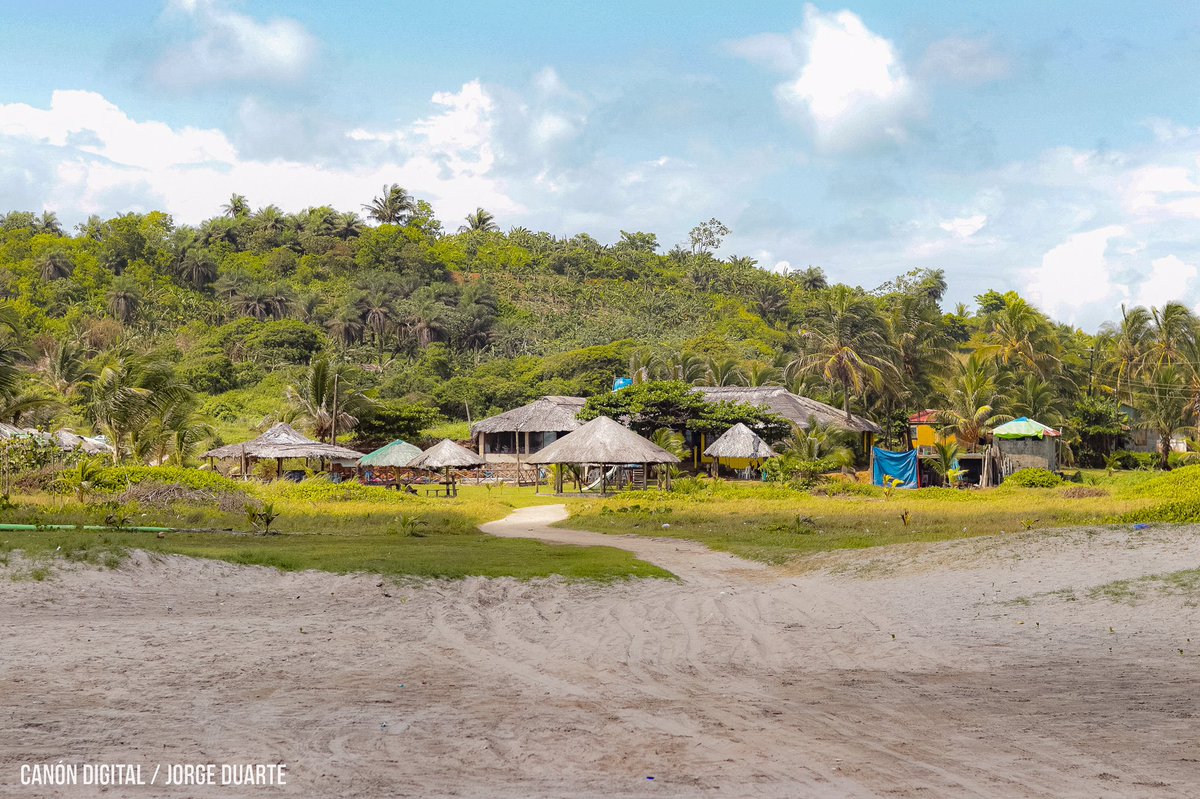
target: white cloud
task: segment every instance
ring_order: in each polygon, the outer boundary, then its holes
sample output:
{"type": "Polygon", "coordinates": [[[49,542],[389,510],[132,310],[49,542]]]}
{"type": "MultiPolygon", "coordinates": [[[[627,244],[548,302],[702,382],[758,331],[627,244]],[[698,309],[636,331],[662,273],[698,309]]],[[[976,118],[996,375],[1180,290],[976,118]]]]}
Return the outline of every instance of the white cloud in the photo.
{"type": "Polygon", "coordinates": [[[939,222],[939,228],[960,238],[969,238],[983,228],[987,222],[987,216],[983,214],[976,214],[966,217],[959,217],[939,222]]]}
{"type": "Polygon", "coordinates": [[[973,85],[998,81],[1010,75],[1012,66],[1008,58],[994,51],[988,39],[953,36],[936,41],[929,46],[922,59],[919,72],[923,78],[933,81],[952,81],[973,85]]]}
{"type": "Polygon", "coordinates": [[[1076,323],[1085,311],[1090,315],[1101,305],[1106,315],[1117,305],[1117,297],[1127,294],[1123,287],[1114,283],[1110,266],[1106,256],[1110,241],[1129,233],[1125,226],[1111,225],[1069,236],[1065,241],[1046,252],[1039,267],[1029,271],[1027,289],[1029,298],[1043,310],[1061,321],[1076,323]]]}
{"type": "Polygon", "coordinates": [[[1197,274],[1197,266],[1183,261],[1174,255],[1169,255],[1151,261],[1151,271],[1149,276],[1138,285],[1137,292],[1133,299],[1133,304],[1149,307],[1160,307],[1168,302],[1179,301],[1192,294],[1192,283],[1197,274]]]}
{"type": "Polygon", "coordinates": [[[804,24],[787,38],[769,33],[729,43],[728,48],[735,54],[772,68],[791,73],[789,78],[775,88],[776,98],[785,111],[810,123],[817,146],[828,151],[848,151],[906,138],[906,123],[917,110],[916,91],[892,42],[868,29],[861,18],[848,10],[826,14],[809,5],[805,7],[804,24]]]}
{"type": "Polygon", "coordinates": [[[274,203],[289,209],[328,203],[344,209],[357,209],[386,183],[397,182],[433,202],[443,214],[455,219],[482,204],[495,212],[515,212],[521,208],[491,173],[494,161],[489,137],[492,111],[489,98],[476,81],[455,92],[434,95],[435,112],[395,133],[388,144],[351,135],[347,146],[371,149],[356,153],[359,165],[329,166],[284,159],[244,158],[220,130],[171,127],[158,121],[136,121],[97,93],[56,91],[47,110],[20,104],[0,104],[0,155],[6,161],[29,164],[27,182],[50,173],[51,183],[37,187],[46,205],[67,218],[79,218],[91,213],[111,214],[133,209],[164,208],[186,223],[209,217],[232,192],[244,193],[256,204],[274,203]]]}
{"type": "Polygon", "coordinates": [[[277,18],[261,21],[228,8],[219,0],[175,0],[169,5],[163,21],[180,25],[183,41],[173,36],[150,71],[155,81],[170,88],[189,88],[228,83],[297,83],[307,75],[318,53],[317,39],[295,19],[277,18]]]}

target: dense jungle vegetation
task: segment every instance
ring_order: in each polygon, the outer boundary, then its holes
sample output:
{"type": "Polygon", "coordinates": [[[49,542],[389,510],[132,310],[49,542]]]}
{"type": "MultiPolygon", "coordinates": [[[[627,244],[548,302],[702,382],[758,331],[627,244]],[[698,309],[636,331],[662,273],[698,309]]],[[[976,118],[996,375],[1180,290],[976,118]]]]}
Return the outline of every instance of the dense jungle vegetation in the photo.
{"type": "Polygon", "coordinates": [[[457,225],[440,222],[429,205],[393,184],[358,210],[254,208],[237,194],[215,216],[193,228],[157,211],[91,219],[67,231],[54,214],[14,211],[0,217],[0,421],[21,426],[103,433],[119,445],[121,459],[187,464],[210,444],[238,440],[274,420],[288,420],[324,438],[335,424],[343,442],[378,442],[435,428],[461,435],[465,427],[445,423],[476,419],[545,394],[593,396],[609,390],[615,377],[712,385],[780,385],[881,423],[886,443],[903,444],[910,412],[932,408],[965,449],[974,446],[989,426],[1018,415],[1066,429],[1067,455],[1088,466],[1110,464],[1131,426],[1146,426],[1161,440],[1187,432],[1200,406],[1200,323],[1184,305],[1126,309],[1121,319],[1091,333],[1054,322],[1015,293],[986,292],[971,306],[942,307],[946,284],[942,271],[897,265],[899,278],[869,289],[831,281],[819,267],[779,275],[760,268],[750,257],[714,257],[728,230],[716,219],[696,225],[688,242],[665,249],[652,232],[622,232],[618,241],[605,244],[583,232],[567,238],[521,228],[505,230],[482,208],[457,225]]]}

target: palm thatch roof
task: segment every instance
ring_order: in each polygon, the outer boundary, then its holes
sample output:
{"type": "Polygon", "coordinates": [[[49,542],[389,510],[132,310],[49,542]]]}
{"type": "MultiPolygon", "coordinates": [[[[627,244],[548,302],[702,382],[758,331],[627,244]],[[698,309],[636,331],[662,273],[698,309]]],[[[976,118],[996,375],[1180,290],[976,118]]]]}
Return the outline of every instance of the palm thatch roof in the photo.
{"type": "Polygon", "coordinates": [[[336,460],[358,461],[362,457],[362,453],[345,447],[314,441],[304,436],[289,425],[281,422],[275,425],[257,438],[247,442],[219,447],[204,453],[203,458],[239,458],[244,455],[253,458],[328,458],[336,460]]]}
{"type": "Polygon", "coordinates": [[[398,439],[362,457],[359,461],[359,466],[392,467],[404,467],[423,452],[420,448],[401,439],[398,439]]]}
{"type": "Polygon", "coordinates": [[[405,465],[409,468],[417,468],[434,471],[449,468],[468,468],[481,465],[485,462],[481,456],[447,439],[446,439],[426,450],[405,465]]]}
{"type": "Polygon", "coordinates": [[[567,432],[579,429],[584,424],[575,418],[586,402],[585,398],[553,395],[539,398],[533,402],[477,422],[471,428],[472,437],[481,433],[523,432],[567,432]]]}
{"type": "Polygon", "coordinates": [[[724,433],[703,451],[704,456],[725,459],[744,459],[757,460],[775,457],[777,453],[756,433],[744,424],[739,422],[724,433]]]}
{"type": "Polygon", "coordinates": [[[529,463],[538,464],[571,463],[606,464],[662,463],[678,463],[679,459],[671,453],[608,417],[600,416],[527,458],[529,463]]]}
{"type": "Polygon", "coordinates": [[[784,388],[777,387],[699,387],[695,388],[710,402],[737,402],[759,407],[785,419],[804,430],[813,419],[837,429],[860,433],[880,433],[883,429],[868,419],[853,414],[848,421],[844,411],[809,398],[796,395],[784,388]]]}

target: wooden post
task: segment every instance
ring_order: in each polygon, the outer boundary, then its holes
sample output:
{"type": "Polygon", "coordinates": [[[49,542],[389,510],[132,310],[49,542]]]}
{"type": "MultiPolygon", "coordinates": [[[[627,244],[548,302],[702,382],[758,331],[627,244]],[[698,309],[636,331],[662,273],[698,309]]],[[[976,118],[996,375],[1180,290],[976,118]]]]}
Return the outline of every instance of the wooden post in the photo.
{"type": "Polygon", "coordinates": [[[647,490],[647,484],[649,464],[644,462],[643,467],[643,471],[641,485],[642,490],[647,490]]]}
{"type": "Polygon", "coordinates": [[[282,479],[283,468],[282,470],[283,458],[281,457],[276,458],[277,462],[277,471],[276,480],[282,479]]]}
{"type": "Polygon", "coordinates": [[[606,474],[604,468],[604,464],[600,464],[601,476],[601,494],[603,497],[606,493],[606,474]]]}

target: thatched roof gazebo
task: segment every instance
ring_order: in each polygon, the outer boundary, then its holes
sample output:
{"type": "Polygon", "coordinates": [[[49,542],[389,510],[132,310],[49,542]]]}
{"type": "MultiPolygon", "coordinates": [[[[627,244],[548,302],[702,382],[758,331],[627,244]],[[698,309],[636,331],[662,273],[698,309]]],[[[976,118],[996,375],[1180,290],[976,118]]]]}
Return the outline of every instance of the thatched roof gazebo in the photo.
{"type": "MultiPolygon", "coordinates": [[[[646,488],[646,472],[651,464],[679,464],[679,459],[671,453],[608,417],[600,416],[529,457],[529,462],[535,464],[584,464],[601,466],[601,494],[606,492],[606,478],[603,467],[637,464],[643,466],[642,487],[646,488]]],[[[560,470],[556,482],[556,493],[562,493],[562,474],[560,470]]]]}
{"type": "Polygon", "coordinates": [[[703,455],[714,459],[714,474],[719,470],[720,460],[744,460],[759,463],[763,460],[777,456],[776,452],[756,433],[744,424],[739,422],[724,433],[704,450],[703,455]]]}
{"type": "Polygon", "coordinates": [[[304,436],[286,423],[279,422],[258,437],[251,441],[219,447],[204,453],[202,457],[212,460],[236,458],[241,459],[243,477],[248,471],[248,465],[251,460],[276,459],[281,474],[283,459],[306,459],[315,458],[356,463],[361,459],[363,453],[344,447],[315,441],[304,436]]]}
{"type": "Polygon", "coordinates": [[[457,487],[450,469],[470,468],[482,465],[484,461],[479,455],[449,440],[446,439],[426,450],[406,464],[406,468],[415,468],[430,471],[444,471],[447,496],[457,496],[457,487]]]}

